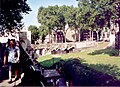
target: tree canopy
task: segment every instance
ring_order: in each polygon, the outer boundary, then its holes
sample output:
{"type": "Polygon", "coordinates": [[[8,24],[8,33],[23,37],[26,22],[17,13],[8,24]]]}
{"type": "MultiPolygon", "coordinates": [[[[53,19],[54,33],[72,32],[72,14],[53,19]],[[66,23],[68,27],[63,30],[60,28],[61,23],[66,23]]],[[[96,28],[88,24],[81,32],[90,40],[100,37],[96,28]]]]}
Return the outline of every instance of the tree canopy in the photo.
{"type": "Polygon", "coordinates": [[[38,21],[41,25],[40,29],[41,33],[40,35],[44,35],[44,36],[51,33],[51,31],[59,29],[59,30],[63,30],[65,34],[65,25],[68,24],[68,27],[69,25],[70,29],[74,29],[80,31],[80,29],[86,29],[91,31],[98,30],[96,31],[101,30],[105,27],[109,28],[110,30],[111,24],[112,23],[119,24],[119,28],[120,26],[120,21],[119,23],[120,13],[120,1],[118,0],[77,0],[78,2],[78,7],[68,6],[65,5],[61,6],[57,6],[40,7],[38,11],[38,15],[37,17],[38,21]]]}
{"type": "Polygon", "coordinates": [[[30,30],[31,32],[32,43],[34,43],[34,41],[36,41],[39,37],[39,28],[35,27],[37,26],[31,25],[28,27],[29,32],[30,30]]]}
{"type": "Polygon", "coordinates": [[[55,29],[57,26],[57,30],[59,27],[59,29],[63,29],[64,30],[66,24],[67,24],[71,27],[77,28],[78,27],[82,27],[82,29],[91,29],[107,27],[111,28],[110,27],[110,22],[114,20],[116,19],[114,18],[119,18],[118,11],[119,13],[118,8],[116,10],[116,2],[119,0],[96,0],[98,1],[92,0],[77,0],[79,1],[78,6],[79,7],[67,6],[66,5],[60,6],[49,6],[45,8],[46,7],[40,7],[38,13],[38,22],[41,23],[41,24],[47,26],[50,31],[55,29]]]}
{"type": "Polygon", "coordinates": [[[41,25],[45,26],[48,28],[44,29],[50,33],[52,30],[56,31],[56,29],[63,30],[65,29],[65,25],[68,24],[71,26],[73,26],[75,22],[76,18],[76,8],[72,7],[74,6],[70,6],[62,5],[64,6],[59,6],[55,5],[57,6],[49,6],[45,8],[46,7],[40,7],[39,9],[37,19],[38,17],[38,22],[42,24],[41,25]]]}
{"type": "Polygon", "coordinates": [[[12,30],[13,28],[17,28],[22,26],[23,24],[21,21],[22,18],[23,20],[23,13],[28,14],[29,10],[30,12],[31,10],[29,6],[26,2],[28,0],[0,0],[0,30],[9,29],[7,30],[12,30]]]}

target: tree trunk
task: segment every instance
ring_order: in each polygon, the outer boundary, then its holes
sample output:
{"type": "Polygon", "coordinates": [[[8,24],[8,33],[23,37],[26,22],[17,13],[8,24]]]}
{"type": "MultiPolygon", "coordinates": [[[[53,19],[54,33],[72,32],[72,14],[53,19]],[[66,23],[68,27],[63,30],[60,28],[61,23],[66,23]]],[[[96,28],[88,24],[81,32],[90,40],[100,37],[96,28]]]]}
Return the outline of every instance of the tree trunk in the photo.
{"type": "Polygon", "coordinates": [[[77,32],[76,34],[76,28],[75,30],[75,43],[77,40],[77,34],[76,36],[77,32]]]}
{"type": "Polygon", "coordinates": [[[66,32],[64,31],[63,30],[64,38],[65,44],[66,42],[66,32]]]}
{"type": "Polygon", "coordinates": [[[80,34],[81,36],[80,31],[78,28],[78,35],[79,35],[78,37],[79,43],[81,38],[80,34]]]}
{"type": "Polygon", "coordinates": [[[93,35],[93,31],[91,30],[92,37],[91,35],[92,39],[92,42],[94,38],[93,35]]]}
{"type": "MultiPolygon", "coordinates": [[[[118,23],[119,29],[119,33],[120,31],[120,19],[118,23]]],[[[120,55],[120,45],[119,47],[119,57],[120,55]]],[[[118,45],[120,41],[120,39],[118,39],[118,45]]],[[[120,33],[118,37],[119,38],[120,37],[120,33]]]]}
{"type": "Polygon", "coordinates": [[[57,34],[55,34],[55,43],[57,43],[57,34]]]}
{"type": "Polygon", "coordinates": [[[117,33],[115,37],[116,37],[115,42],[115,49],[119,50],[118,51],[118,56],[120,56],[120,42],[119,44],[120,40],[119,37],[120,39],[120,20],[116,21],[118,22],[119,31],[117,33]]]}
{"type": "Polygon", "coordinates": [[[120,42],[119,44],[120,38],[119,40],[120,36],[120,29],[119,32],[118,31],[116,37],[117,35],[116,39],[116,43],[115,41],[116,45],[115,48],[118,49],[118,56],[120,56],[120,42]]]}
{"type": "Polygon", "coordinates": [[[64,32],[64,36],[65,42],[66,44],[66,32],[64,32]]]}
{"type": "Polygon", "coordinates": [[[92,41],[92,34],[90,33],[92,33],[91,29],[89,33],[90,37],[90,41],[92,41]]]}
{"type": "Polygon", "coordinates": [[[63,42],[64,38],[62,34],[61,36],[61,40],[63,44],[64,42],[64,40],[63,42]]]}
{"type": "Polygon", "coordinates": [[[49,32],[49,43],[51,43],[51,36],[49,32]]]}
{"type": "Polygon", "coordinates": [[[56,38],[54,33],[53,36],[53,42],[56,43],[56,38]]]}
{"type": "Polygon", "coordinates": [[[98,32],[100,31],[96,31],[97,37],[97,39],[95,40],[99,41],[99,37],[98,32]]]}

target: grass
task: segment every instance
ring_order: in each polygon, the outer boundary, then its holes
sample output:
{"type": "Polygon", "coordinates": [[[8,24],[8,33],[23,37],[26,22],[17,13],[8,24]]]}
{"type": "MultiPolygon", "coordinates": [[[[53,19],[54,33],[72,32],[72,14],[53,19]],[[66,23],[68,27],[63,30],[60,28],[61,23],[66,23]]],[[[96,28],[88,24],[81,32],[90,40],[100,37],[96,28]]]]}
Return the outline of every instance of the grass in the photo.
{"type": "Polygon", "coordinates": [[[116,77],[119,79],[120,79],[120,57],[115,56],[118,54],[116,50],[114,49],[109,48],[105,48],[108,43],[99,43],[98,46],[91,48],[81,49],[81,51],[77,53],[71,53],[59,55],[46,55],[38,58],[38,60],[43,66],[47,66],[48,67],[62,59],[65,60],[72,58],[78,58],[84,60],[83,64],[85,64],[90,67],[102,72],[107,73],[116,77]]]}

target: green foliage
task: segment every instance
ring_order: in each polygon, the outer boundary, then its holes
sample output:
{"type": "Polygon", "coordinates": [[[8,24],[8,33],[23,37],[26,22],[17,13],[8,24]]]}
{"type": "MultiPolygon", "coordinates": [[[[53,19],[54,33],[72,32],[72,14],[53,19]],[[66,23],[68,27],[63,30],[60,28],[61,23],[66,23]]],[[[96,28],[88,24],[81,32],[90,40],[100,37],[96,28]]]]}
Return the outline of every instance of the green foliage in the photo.
{"type": "Polygon", "coordinates": [[[76,0],[80,3],[78,3],[78,7],[68,6],[65,5],[61,6],[57,6],[40,7],[38,11],[38,16],[37,16],[39,24],[40,22],[42,26],[46,26],[46,27],[45,31],[41,31],[45,36],[46,32],[51,34],[52,30],[62,29],[64,32],[65,34],[65,25],[68,24],[71,29],[88,29],[93,31],[94,30],[100,30],[104,28],[102,27],[106,27],[110,28],[110,23],[112,20],[113,22],[115,18],[119,18],[119,8],[116,8],[117,4],[116,5],[116,1],[118,4],[119,0],[76,0]]]}
{"type": "Polygon", "coordinates": [[[28,27],[29,32],[30,30],[31,32],[31,36],[33,44],[34,42],[35,41],[38,39],[39,39],[39,28],[35,27],[37,26],[31,25],[28,27]]]}
{"type": "Polygon", "coordinates": [[[48,33],[48,28],[47,30],[48,27],[44,25],[41,25],[39,28],[39,36],[46,36],[48,33]]]}
{"type": "Polygon", "coordinates": [[[106,26],[110,28],[110,21],[112,21],[114,17],[115,20],[117,13],[115,7],[115,1],[117,0],[77,0],[79,1],[79,5],[78,3],[80,13],[77,17],[82,20],[78,20],[78,24],[80,24],[80,23],[84,25],[86,27],[90,29],[99,28],[104,28],[102,27],[106,26]]]}
{"type": "MultiPolygon", "coordinates": [[[[41,23],[42,26],[46,26],[45,32],[46,31],[47,33],[51,33],[52,30],[57,30],[55,29],[63,30],[64,32],[65,26],[67,23],[71,26],[69,27],[72,27],[77,24],[75,24],[76,22],[75,23],[76,19],[76,14],[77,10],[76,10],[77,8],[72,7],[74,6],[68,6],[62,5],[64,6],[59,6],[59,8],[56,4],[56,6],[48,6],[47,8],[43,7],[40,7],[38,12],[38,16],[37,19],[38,17],[38,22],[41,23]]],[[[44,30],[43,33],[45,33],[44,30]]]]}
{"type": "Polygon", "coordinates": [[[59,18],[58,16],[57,9],[58,11],[58,6],[57,5],[55,6],[49,6],[48,8],[40,7],[38,12],[38,16],[37,19],[38,17],[38,22],[42,24],[41,25],[48,27],[47,30],[48,28],[50,32],[52,28],[53,30],[56,25],[57,27],[57,22],[59,18]]]}
{"type": "Polygon", "coordinates": [[[22,26],[21,19],[23,19],[22,13],[23,15],[23,13],[28,14],[29,10],[30,12],[31,10],[27,3],[25,2],[28,0],[0,0],[0,25],[2,28],[0,30],[3,29],[1,30],[5,29],[12,30],[10,29],[16,28],[17,30],[17,28],[22,26]]]}

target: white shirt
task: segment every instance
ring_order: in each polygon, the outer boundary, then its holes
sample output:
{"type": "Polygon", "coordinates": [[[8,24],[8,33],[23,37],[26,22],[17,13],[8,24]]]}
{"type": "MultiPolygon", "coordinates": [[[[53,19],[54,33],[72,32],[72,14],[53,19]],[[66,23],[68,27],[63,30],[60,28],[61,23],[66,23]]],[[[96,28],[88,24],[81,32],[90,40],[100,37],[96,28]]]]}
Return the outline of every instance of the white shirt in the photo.
{"type": "Polygon", "coordinates": [[[8,47],[7,52],[8,50],[8,62],[13,63],[17,63],[19,59],[20,51],[18,47],[12,48],[8,47]],[[16,55],[17,53],[17,57],[16,55]]]}

